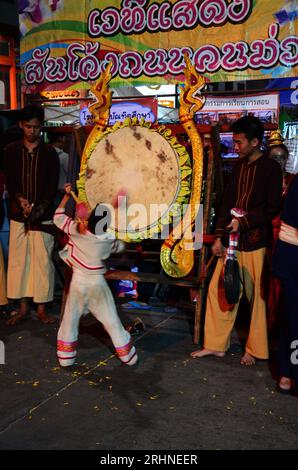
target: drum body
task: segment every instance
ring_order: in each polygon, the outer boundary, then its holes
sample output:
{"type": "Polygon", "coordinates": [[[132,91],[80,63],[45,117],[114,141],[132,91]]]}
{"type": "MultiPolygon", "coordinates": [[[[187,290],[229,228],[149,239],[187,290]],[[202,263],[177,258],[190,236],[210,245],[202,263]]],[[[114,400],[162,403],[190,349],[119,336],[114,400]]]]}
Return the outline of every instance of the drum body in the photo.
{"type": "MultiPolygon", "coordinates": [[[[98,204],[113,205],[117,194],[121,194],[125,205],[125,216],[121,215],[112,218],[111,229],[116,232],[118,237],[126,241],[139,241],[146,238],[152,238],[162,231],[163,227],[171,225],[174,216],[178,216],[182,210],[182,206],[188,202],[191,190],[191,163],[190,158],[184,146],[180,145],[169,129],[164,127],[152,128],[150,123],[128,119],[123,124],[117,123],[113,128],[108,128],[104,131],[93,129],[85,146],[78,185],[80,200],[87,200],[92,209],[98,204]]],[[[121,202],[118,208],[124,209],[121,202]]]]}

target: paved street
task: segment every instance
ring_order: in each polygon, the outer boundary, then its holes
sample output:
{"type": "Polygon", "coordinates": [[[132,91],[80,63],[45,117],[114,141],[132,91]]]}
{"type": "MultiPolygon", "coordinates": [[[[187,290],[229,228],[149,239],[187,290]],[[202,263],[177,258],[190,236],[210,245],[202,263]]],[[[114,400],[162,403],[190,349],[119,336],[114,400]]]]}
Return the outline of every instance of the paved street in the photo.
{"type": "Polygon", "coordinates": [[[140,359],[139,364],[132,368],[121,365],[113,355],[110,342],[98,325],[85,323],[81,331],[77,364],[73,369],[61,370],[56,362],[55,351],[55,339],[58,325],[42,325],[34,316],[14,327],[8,327],[1,321],[1,334],[6,346],[6,364],[0,367],[1,396],[0,449],[95,449],[99,450],[172,449],[297,449],[298,398],[281,395],[275,392],[275,384],[267,363],[260,361],[252,368],[239,365],[241,353],[237,344],[232,344],[232,351],[224,358],[190,359],[189,354],[194,348],[192,341],[192,313],[185,310],[170,314],[162,311],[134,311],[129,313],[119,310],[122,320],[127,324],[140,315],[146,326],[145,332],[135,338],[140,359]]]}

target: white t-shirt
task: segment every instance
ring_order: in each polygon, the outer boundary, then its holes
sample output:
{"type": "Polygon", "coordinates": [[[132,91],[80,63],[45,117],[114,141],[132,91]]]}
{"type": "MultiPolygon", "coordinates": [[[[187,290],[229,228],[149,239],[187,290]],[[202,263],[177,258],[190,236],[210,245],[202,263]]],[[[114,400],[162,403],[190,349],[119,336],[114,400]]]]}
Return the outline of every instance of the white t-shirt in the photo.
{"type": "Polygon", "coordinates": [[[112,234],[106,233],[99,235],[95,235],[87,230],[85,234],[80,234],[77,229],[77,223],[65,214],[65,208],[58,208],[54,215],[54,224],[69,236],[68,242],[62,251],[59,253],[61,258],[70,266],[88,274],[104,274],[106,271],[106,267],[103,261],[109,257],[112,253],[117,253],[123,251],[124,247],[124,243],[121,241],[116,239],[112,234]]]}

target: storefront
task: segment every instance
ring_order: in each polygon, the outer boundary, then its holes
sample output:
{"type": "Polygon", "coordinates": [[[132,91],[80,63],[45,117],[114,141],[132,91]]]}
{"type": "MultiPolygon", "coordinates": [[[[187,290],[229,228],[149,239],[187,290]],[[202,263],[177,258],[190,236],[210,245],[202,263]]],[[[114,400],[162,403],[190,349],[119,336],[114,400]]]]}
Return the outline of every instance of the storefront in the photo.
{"type": "Polygon", "coordinates": [[[17,12],[18,10],[16,0],[8,0],[2,5],[0,23],[0,110],[8,110],[17,109],[21,104],[20,100],[21,96],[21,86],[19,64],[19,29],[17,12]]]}
{"type": "Polygon", "coordinates": [[[18,107],[17,90],[18,89],[17,82],[17,73],[15,53],[16,46],[14,38],[8,36],[0,35],[0,109],[15,109],[18,107]]]}
{"type": "MultiPolygon", "coordinates": [[[[159,107],[169,123],[178,122],[179,85],[183,84],[184,54],[188,54],[196,70],[204,76],[208,85],[208,93],[219,95],[222,91],[231,96],[238,96],[239,92],[251,98],[264,91],[268,83],[278,77],[293,79],[297,76],[298,55],[296,30],[297,20],[295,5],[286,4],[281,0],[274,3],[267,1],[255,3],[249,0],[241,2],[207,2],[185,1],[161,2],[136,2],[137,6],[129,6],[131,2],[103,1],[99,11],[95,1],[83,2],[85,6],[80,9],[71,1],[52,3],[41,0],[39,4],[40,15],[27,6],[19,10],[21,38],[21,63],[23,71],[22,91],[26,102],[35,99],[45,102],[46,94],[51,95],[46,105],[49,110],[46,114],[50,124],[65,124],[82,123],[81,117],[87,114],[84,96],[89,97],[90,87],[98,78],[109,62],[112,62],[112,72],[111,88],[119,91],[118,97],[126,97],[121,91],[130,88],[129,95],[134,95],[136,90],[150,86],[159,102],[159,107]],[[175,89],[169,96],[160,97],[160,87],[167,85],[175,89]],[[69,93],[69,98],[52,98],[59,92],[63,95],[69,93]],[[251,87],[247,84],[261,82],[251,87]],[[259,25],[258,29],[254,28],[255,23],[259,25]]],[[[274,115],[261,108],[258,112],[272,124],[279,125],[274,115]]],[[[158,111],[158,122],[166,122],[161,117],[158,111]]],[[[225,116],[224,112],[218,117],[224,122],[225,116]]],[[[205,110],[209,117],[213,112],[205,110]]]]}

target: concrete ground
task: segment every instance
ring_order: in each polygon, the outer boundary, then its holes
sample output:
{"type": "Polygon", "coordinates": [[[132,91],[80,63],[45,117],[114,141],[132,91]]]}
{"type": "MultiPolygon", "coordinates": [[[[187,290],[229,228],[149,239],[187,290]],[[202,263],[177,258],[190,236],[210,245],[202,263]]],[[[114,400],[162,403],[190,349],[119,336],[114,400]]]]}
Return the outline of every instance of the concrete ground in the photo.
{"type": "MultiPolygon", "coordinates": [[[[192,342],[192,312],[183,308],[175,314],[162,311],[133,311],[128,313],[119,307],[120,316],[126,325],[138,316],[145,322],[146,330],[134,339],[140,358],[138,366],[131,368],[121,365],[113,355],[111,344],[98,325],[85,323],[81,329],[77,364],[71,369],[61,370],[56,362],[55,344],[58,325],[42,325],[35,316],[13,327],[6,326],[4,320],[0,320],[1,339],[5,342],[6,364],[0,365],[1,401],[0,430],[0,449],[51,449],[144,450],[172,449],[176,450],[225,449],[297,449],[298,439],[298,398],[277,394],[268,362],[260,361],[253,367],[240,366],[241,353],[237,340],[233,340],[231,352],[222,358],[191,359],[188,354],[195,348],[192,342]]],[[[53,311],[58,312],[58,305],[54,305],[53,311]]]]}

